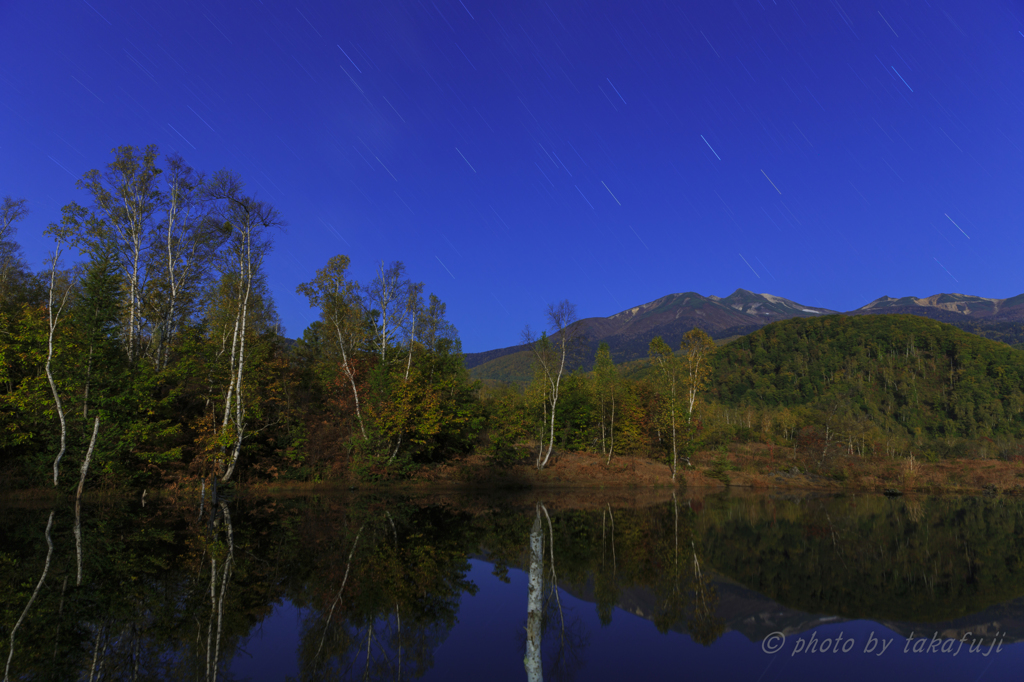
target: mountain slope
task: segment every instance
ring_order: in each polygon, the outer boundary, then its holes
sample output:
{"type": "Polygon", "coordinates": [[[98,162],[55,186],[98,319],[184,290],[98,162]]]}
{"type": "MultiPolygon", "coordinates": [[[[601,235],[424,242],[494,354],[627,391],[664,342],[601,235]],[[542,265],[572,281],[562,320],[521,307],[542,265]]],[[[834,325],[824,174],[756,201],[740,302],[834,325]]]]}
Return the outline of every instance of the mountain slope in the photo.
{"type": "MultiPolygon", "coordinates": [[[[674,347],[685,333],[698,326],[716,340],[742,336],[773,322],[800,317],[816,317],[833,314],[837,311],[805,305],[767,293],[758,294],[738,288],[729,297],[703,296],[694,292],[671,294],[605,318],[595,317],[582,319],[576,324],[585,338],[572,367],[589,367],[600,342],[608,342],[616,363],[647,357],[650,340],[659,335],[674,347]]],[[[1005,299],[996,299],[953,293],[919,298],[909,296],[900,298],[884,296],[857,309],[840,314],[851,316],[894,314],[924,317],[950,324],[970,333],[1024,349],[1024,294],[1005,299]]],[[[493,365],[494,371],[483,365],[503,357],[528,351],[527,346],[519,345],[465,355],[465,362],[475,378],[508,380],[522,372],[509,372],[509,361],[493,365]]]]}
{"type": "Polygon", "coordinates": [[[661,336],[674,345],[673,339],[682,335],[694,328],[701,328],[714,339],[746,333],[765,324],[788,318],[827,315],[835,311],[807,306],[770,294],[758,294],[742,289],[738,289],[728,297],[705,296],[692,292],[672,294],[643,305],[634,307],[607,318],[587,318],[578,323],[586,338],[591,342],[607,341],[612,348],[613,357],[619,361],[645,356],[649,342],[656,336],[661,336]]]}
{"type": "Polygon", "coordinates": [[[955,293],[949,294],[943,293],[924,298],[909,297],[895,298],[884,296],[846,314],[871,314],[884,313],[919,314],[943,321],[965,317],[977,319],[985,318],[1003,321],[1024,321],[1024,294],[1006,299],[995,299],[955,293]]]}
{"type": "MultiPolygon", "coordinates": [[[[576,324],[585,341],[577,364],[590,365],[600,341],[609,342],[614,361],[619,362],[647,356],[649,341],[659,335],[674,346],[685,333],[698,326],[715,339],[746,334],[768,323],[784,319],[831,314],[835,311],[803,305],[771,294],[758,294],[739,288],[729,297],[703,296],[694,292],[671,294],[606,318],[594,317],[579,320],[576,324]]],[[[466,367],[471,369],[500,357],[528,350],[526,346],[519,345],[480,353],[465,354],[466,367]]]]}
{"type": "Polygon", "coordinates": [[[1024,294],[1005,299],[996,299],[954,293],[935,295],[923,298],[910,297],[894,298],[884,296],[845,315],[906,314],[921,316],[951,324],[965,331],[987,338],[1000,341],[1019,348],[1024,348],[1024,294]]]}
{"type": "Polygon", "coordinates": [[[715,374],[711,382],[713,398],[724,404],[776,407],[812,405],[832,419],[845,420],[854,431],[859,423],[874,424],[889,433],[938,437],[1024,436],[1024,352],[933,320],[907,315],[834,316],[811,320],[795,319],[771,324],[722,348],[715,359],[715,374]]]}

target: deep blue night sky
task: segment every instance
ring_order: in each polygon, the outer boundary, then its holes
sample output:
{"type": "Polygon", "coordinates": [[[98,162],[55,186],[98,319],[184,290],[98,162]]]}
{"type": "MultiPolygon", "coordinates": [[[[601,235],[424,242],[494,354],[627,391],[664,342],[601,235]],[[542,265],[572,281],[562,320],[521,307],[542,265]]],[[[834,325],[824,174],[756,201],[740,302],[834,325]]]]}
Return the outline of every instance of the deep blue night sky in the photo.
{"type": "Polygon", "coordinates": [[[43,1],[7,0],[0,5],[0,194],[27,198],[32,212],[17,234],[32,265],[39,268],[49,244],[40,233],[69,200],[86,201],[73,182],[87,170],[109,163],[114,146],[156,144],[202,170],[235,169],[290,222],[268,264],[270,284],[289,336],[298,336],[315,315],[294,289],[337,252],[351,256],[355,276],[368,280],[377,262],[399,260],[445,302],[468,352],[515,344],[525,323],[540,328],[546,303],[569,298],[582,316],[604,316],[676,291],[729,295],[737,286],[843,311],[880,297],[958,292],[1000,298],[1024,293],[1024,6],[1019,2],[741,0],[707,3],[410,0],[357,3],[43,1]]]}

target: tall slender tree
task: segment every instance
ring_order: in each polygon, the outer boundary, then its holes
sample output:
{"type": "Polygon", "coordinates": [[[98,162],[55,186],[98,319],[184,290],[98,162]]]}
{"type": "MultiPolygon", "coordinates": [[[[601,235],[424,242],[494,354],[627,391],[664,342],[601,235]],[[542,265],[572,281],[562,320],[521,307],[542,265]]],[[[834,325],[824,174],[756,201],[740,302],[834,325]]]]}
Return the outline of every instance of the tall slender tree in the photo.
{"type": "Polygon", "coordinates": [[[672,457],[671,462],[672,480],[675,480],[678,464],[677,421],[680,414],[680,400],[682,393],[680,359],[673,354],[670,346],[659,336],[654,338],[649,345],[649,356],[657,371],[658,379],[657,383],[664,405],[664,415],[667,419],[671,432],[672,457]]]}
{"type": "Polygon", "coordinates": [[[0,204],[0,304],[7,301],[12,276],[19,263],[18,246],[14,239],[16,231],[16,224],[28,215],[27,201],[23,198],[15,199],[10,196],[5,196],[0,204]]]}
{"type": "Polygon", "coordinates": [[[143,339],[143,294],[148,273],[146,267],[152,232],[155,227],[154,218],[163,200],[158,178],[162,171],[155,165],[158,152],[156,145],[150,145],[142,149],[131,146],[122,146],[113,150],[114,160],[102,171],[95,169],[86,172],[77,185],[91,195],[93,202],[91,219],[83,222],[83,240],[87,247],[111,239],[115,243],[126,286],[124,342],[129,362],[138,359],[143,339]]]}
{"type": "Polygon", "coordinates": [[[618,389],[618,371],[612,360],[609,345],[603,341],[599,346],[595,360],[594,373],[595,387],[601,415],[601,426],[602,454],[607,454],[607,463],[610,463],[614,450],[616,400],[618,389]]]}
{"type": "Polygon", "coordinates": [[[411,311],[409,296],[411,283],[405,276],[405,265],[400,261],[396,261],[387,266],[381,261],[377,274],[366,287],[364,293],[368,316],[374,333],[370,340],[373,350],[379,355],[381,363],[386,364],[392,359],[387,357],[388,349],[396,347],[408,322],[411,311]]]}
{"type": "Polygon", "coordinates": [[[47,342],[47,356],[45,366],[45,371],[60,422],[60,449],[53,463],[53,481],[55,488],[58,484],[60,464],[66,452],[67,422],[62,399],[53,375],[53,361],[55,354],[55,336],[67,302],[73,288],[73,279],[66,273],[59,272],[60,257],[65,247],[68,234],[67,225],[51,224],[46,231],[55,237],[55,248],[48,259],[49,269],[48,278],[49,282],[47,312],[48,327],[47,342]]]}
{"type": "Polygon", "coordinates": [[[152,234],[154,242],[151,249],[153,274],[149,297],[154,319],[153,340],[151,355],[157,369],[164,369],[169,361],[172,344],[183,323],[194,313],[205,283],[209,280],[214,257],[229,234],[228,227],[214,215],[215,204],[208,190],[205,176],[187,165],[181,157],[175,154],[166,159],[166,189],[163,199],[164,217],[152,234]]]}
{"type": "Polygon", "coordinates": [[[229,425],[233,428],[231,451],[221,482],[229,481],[236,468],[246,431],[245,377],[247,338],[249,334],[249,307],[262,273],[263,262],[271,247],[271,231],[286,224],[275,207],[244,192],[244,184],[238,175],[229,171],[220,171],[214,175],[209,187],[208,196],[219,203],[219,210],[223,221],[231,230],[225,253],[221,261],[224,274],[233,286],[233,297],[234,318],[232,327],[228,385],[226,391],[221,431],[226,438],[229,425]]]}
{"type": "Polygon", "coordinates": [[[691,422],[695,412],[698,409],[703,392],[706,388],[712,372],[711,362],[717,346],[708,334],[699,328],[694,328],[684,336],[681,345],[682,356],[684,364],[683,385],[686,403],[687,415],[687,421],[691,422]]]}
{"type": "Polygon", "coordinates": [[[350,261],[347,256],[339,255],[331,258],[323,269],[318,270],[313,281],[298,285],[297,292],[307,296],[311,306],[320,308],[321,316],[340,352],[342,369],[351,386],[357,419],[363,439],[368,436],[363,420],[353,361],[353,353],[365,343],[363,322],[364,310],[358,283],[348,278],[347,273],[350,261]]]}
{"type": "Polygon", "coordinates": [[[523,343],[530,346],[535,363],[538,367],[545,383],[545,420],[548,432],[548,443],[545,454],[542,443],[536,464],[537,469],[543,469],[549,462],[553,449],[557,407],[562,378],[565,372],[567,360],[581,339],[581,331],[576,323],[577,319],[576,306],[566,299],[556,304],[549,304],[546,316],[552,334],[553,344],[544,334],[538,340],[527,325],[523,332],[523,343]]]}

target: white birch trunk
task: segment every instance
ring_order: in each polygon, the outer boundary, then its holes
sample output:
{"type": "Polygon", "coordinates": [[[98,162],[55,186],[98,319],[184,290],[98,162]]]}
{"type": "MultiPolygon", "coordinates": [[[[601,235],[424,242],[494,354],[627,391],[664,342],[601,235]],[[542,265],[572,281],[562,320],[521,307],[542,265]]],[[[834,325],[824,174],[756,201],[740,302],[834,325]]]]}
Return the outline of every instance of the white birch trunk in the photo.
{"type": "MultiPolygon", "coordinates": [[[[235,392],[235,399],[234,403],[236,435],[231,459],[227,469],[221,480],[225,483],[230,479],[235,469],[239,457],[245,429],[242,385],[244,374],[248,303],[252,287],[252,255],[251,235],[247,233],[243,247],[244,259],[244,270],[243,275],[245,286],[240,308],[240,320],[236,325],[238,340],[238,354],[236,372],[236,376],[234,380],[235,392]]],[[[227,419],[227,409],[225,419],[227,419]]]]}
{"type": "Polygon", "coordinates": [[[65,292],[58,309],[54,312],[54,292],[57,264],[61,250],[59,246],[55,249],[51,263],[51,267],[48,302],[48,350],[45,371],[54,399],[61,426],[61,446],[53,464],[53,472],[54,486],[58,486],[59,467],[66,450],[66,422],[62,402],[53,377],[51,366],[54,353],[53,341],[59,319],[70,291],[70,285],[65,292]]]}
{"type": "Polygon", "coordinates": [[[556,420],[556,408],[559,396],[560,380],[563,373],[567,351],[567,343],[564,330],[561,336],[561,354],[560,363],[557,376],[551,382],[552,386],[549,442],[546,455],[538,468],[543,469],[547,464],[550,459],[553,449],[553,443],[554,431],[556,420]]]}
{"type": "Polygon", "coordinates": [[[133,362],[136,356],[136,331],[137,320],[140,314],[139,305],[139,286],[140,250],[138,240],[138,236],[133,240],[132,259],[132,272],[129,283],[130,291],[129,330],[128,353],[128,363],[133,362]]]}
{"type": "Polygon", "coordinates": [[[84,460],[80,469],[80,479],[76,495],[76,503],[81,497],[83,492],[85,480],[87,475],[94,449],[98,432],[100,419],[97,415],[94,420],[94,427],[89,446],[84,460]]]}
{"type": "Polygon", "coordinates": [[[343,359],[343,367],[350,382],[353,393],[357,418],[363,438],[366,439],[367,435],[361,413],[358,391],[354,378],[354,374],[350,366],[341,329],[339,324],[335,320],[335,326],[339,344],[343,359]]]}
{"type": "Polygon", "coordinates": [[[173,332],[172,328],[178,291],[178,281],[176,277],[175,266],[176,265],[173,250],[173,229],[177,216],[177,194],[172,190],[170,204],[168,212],[168,224],[166,238],[169,295],[168,310],[164,322],[164,337],[162,341],[162,348],[158,349],[157,367],[161,369],[166,367],[169,357],[170,340],[173,332]]]}
{"type": "Polygon", "coordinates": [[[535,521],[530,532],[530,557],[528,591],[526,654],[524,664],[529,682],[543,682],[543,673],[541,655],[542,634],[541,629],[543,614],[543,574],[544,570],[543,531],[540,509],[538,505],[535,521]]]}

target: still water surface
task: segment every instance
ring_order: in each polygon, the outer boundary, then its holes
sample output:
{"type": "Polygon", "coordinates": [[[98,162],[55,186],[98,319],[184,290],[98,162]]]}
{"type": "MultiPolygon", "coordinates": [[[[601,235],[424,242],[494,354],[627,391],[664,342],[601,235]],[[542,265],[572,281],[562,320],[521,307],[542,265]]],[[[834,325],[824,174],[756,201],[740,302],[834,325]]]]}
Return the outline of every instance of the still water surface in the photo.
{"type": "Polygon", "coordinates": [[[457,496],[413,499],[380,495],[250,496],[199,505],[199,500],[127,502],[51,507],[8,504],[0,508],[0,654],[9,679],[269,680],[372,679],[622,680],[626,679],[829,680],[1017,680],[1024,668],[1024,502],[1006,498],[730,495],[692,491],[636,495],[457,496]]]}

